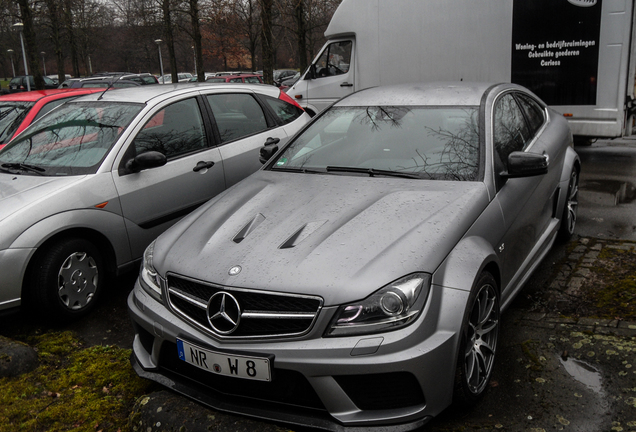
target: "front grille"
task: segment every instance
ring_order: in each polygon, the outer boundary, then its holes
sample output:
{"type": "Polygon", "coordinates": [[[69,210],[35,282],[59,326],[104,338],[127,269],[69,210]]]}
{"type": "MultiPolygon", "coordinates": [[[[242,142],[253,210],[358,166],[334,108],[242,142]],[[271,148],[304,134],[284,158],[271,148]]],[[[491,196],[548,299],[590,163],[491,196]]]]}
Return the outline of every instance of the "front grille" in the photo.
{"type": "MultiPolygon", "coordinates": [[[[235,288],[230,288],[202,282],[180,276],[169,274],[167,278],[168,284],[168,300],[171,307],[177,314],[202,329],[219,337],[234,338],[267,338],[297,336],[307,333],[313,325],[322,306],[322,299],[318,297],[282,294],[235,288]],[[208,317],[208,304],[211,298],[218,293],[226,293],[236,300],[240,309],[234,319],[224,324],[227,328],[220,329],[212,325],[208,317]],[[233,325],[233,321],[238,323],[237,327],[233,325]]],[[[219,310],[211,310],[209,314],[213,315],[219,310]]]]}
{"type": "Polygon", "coordinates": [[[224,376],[205,371],[189,364],[179,359],[176,344],[164,341],[160,350],[159,367],[163,369],[180,375],[201,384],[214,391],[223,395],[243,397],[294,406],[321,410],[325,409],[320,399],[306,378],[300,373],[295,371],[275,368],[272,371],[272,382],[255,381],[224,376]]]}

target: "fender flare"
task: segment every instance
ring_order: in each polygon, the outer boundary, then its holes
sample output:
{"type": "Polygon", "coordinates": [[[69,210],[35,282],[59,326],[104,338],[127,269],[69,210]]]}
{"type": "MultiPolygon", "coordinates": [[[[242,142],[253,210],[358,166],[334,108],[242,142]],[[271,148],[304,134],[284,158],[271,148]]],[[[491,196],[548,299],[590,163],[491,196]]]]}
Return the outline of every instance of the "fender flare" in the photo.
{"type": "MultiPolygon", "coordinates": [[[[473,236],[463,238],[442,263],[434,273],[432,283],[446,288],[450,288],[465,291],[471,291],[475,281],[482,271],[488,269],[500,286],[500,269],[501,264],[498,256],[490,243],[481,237],[473,236]]],[[[501,290],[501,286],[497,287],[501,290]]]]}

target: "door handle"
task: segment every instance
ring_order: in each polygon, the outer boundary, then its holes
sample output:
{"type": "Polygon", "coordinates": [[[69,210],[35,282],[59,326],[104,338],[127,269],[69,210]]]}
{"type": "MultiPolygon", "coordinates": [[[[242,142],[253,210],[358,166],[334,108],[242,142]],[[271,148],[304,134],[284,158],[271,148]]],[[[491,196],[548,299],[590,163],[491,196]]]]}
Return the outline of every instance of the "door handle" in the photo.
{"type": "Polygon", "coordinates": [[[212,161],[199,161],[195,167],[193,169],[194,172],[197,172],[203,169],[207,169],[212,167],[213,165],[214,167],[214,162],[212,161]]]}
{"type": "Polygon", "coordinates": [[[352,83],[344,82],[343,83],[339,85],[342,87],[353,87],[353,84],[352,83]]]}

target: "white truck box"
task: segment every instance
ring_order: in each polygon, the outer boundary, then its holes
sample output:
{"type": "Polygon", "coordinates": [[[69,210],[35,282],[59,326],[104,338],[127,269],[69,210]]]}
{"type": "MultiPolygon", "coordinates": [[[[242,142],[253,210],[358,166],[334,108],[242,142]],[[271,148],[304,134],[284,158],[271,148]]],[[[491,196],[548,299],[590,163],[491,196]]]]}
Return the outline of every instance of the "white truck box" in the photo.
{"type": "Polygon", "coordinates": [[[351,92],[374,86],[411,82],[454,81],[514,82],[530,89],[547,103],[568,118],[573,132],[578,138],[615,137],[631,134],[632,114],[632,100],[634,96],[634,0],[342,0],[325,33],[328,41],[308,69],[288,92],[312,115],[351,92]]]}

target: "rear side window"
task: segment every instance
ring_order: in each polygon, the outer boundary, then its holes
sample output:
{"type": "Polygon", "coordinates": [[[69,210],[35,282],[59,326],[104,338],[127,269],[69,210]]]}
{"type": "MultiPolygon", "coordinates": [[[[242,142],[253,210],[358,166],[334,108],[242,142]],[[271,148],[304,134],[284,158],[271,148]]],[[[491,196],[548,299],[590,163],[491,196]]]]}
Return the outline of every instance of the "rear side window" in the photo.
{"type": "Polygon", "coordinates": [[[287,124],[295,120],[302,115],[304,111],[296,106],[282,100],[269,97],[266,97],[265,99],[267,103],[281,122],[283,124],[287,124]]]}
{"type": "Polygon", "coordinates": [[[213,114],[221,139],[222,143],[234,140],[266,130],[268,127],[264,112],[261,107],[252,95],[243,93],[230,94],[220,94],[208,95],[207,99],[211,107],[213,114]]]}

